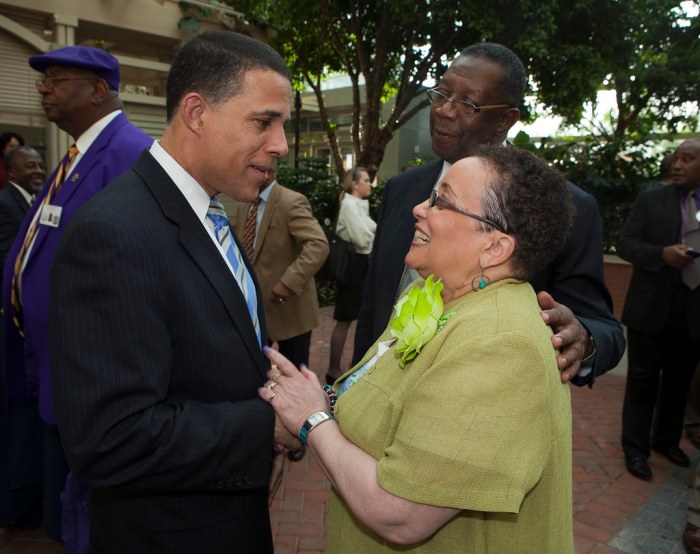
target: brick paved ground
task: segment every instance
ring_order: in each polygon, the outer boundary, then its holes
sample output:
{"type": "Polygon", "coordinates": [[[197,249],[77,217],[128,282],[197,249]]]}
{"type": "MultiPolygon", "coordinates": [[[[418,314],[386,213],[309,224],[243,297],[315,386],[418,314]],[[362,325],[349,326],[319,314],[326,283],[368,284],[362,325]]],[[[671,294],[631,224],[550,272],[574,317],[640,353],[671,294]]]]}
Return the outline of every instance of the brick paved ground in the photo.
{"type": "MultiPolygon", "coordinates": [[[[690,496],[685,483],[690,470],[674,466],[664,458],[652,452],[650,460],[655,479],[648,484],[626,473],[619,443],[621,409],[625,380],[623,367],[600,379],[593,389],[572,387],[573,417],[573,489],[575,550],[577,554],[595,553],[656,554],[681,554],[680,533],[684,524],[684,511],[690,496]]],[[[324,516],[327,504],[329,484],[312,455],[307,455],[300,463],[288,463],[284,483],[273,503],[271,516],[277,554],[315,554],[323,552],[325,547],[324,516]]],[[[11,530],[0,534],[0,554],[63,554],[64,550],[46,539],[40,531],[18,532],[11,530]]],[[[323,308],[322,313],[322,326],[313,333],[310,365],[322,378],[327,367],[330,335],[332,329],[332,308],[323,308]]],[[[695,461],[700,455],[685,438],[681,446],[695,461]]],[[[346,348],[345,360],[349,359],[353,327],[346,348]]]]}

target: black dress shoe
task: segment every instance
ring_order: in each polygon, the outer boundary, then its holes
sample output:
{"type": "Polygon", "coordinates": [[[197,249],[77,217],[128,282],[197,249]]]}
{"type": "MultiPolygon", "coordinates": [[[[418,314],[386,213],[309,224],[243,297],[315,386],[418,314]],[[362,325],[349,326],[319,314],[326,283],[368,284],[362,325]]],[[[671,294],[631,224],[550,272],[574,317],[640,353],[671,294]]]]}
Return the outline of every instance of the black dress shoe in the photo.
{"type": "Polygon", "coordinates": [[[673,464],[683,467],[688,467],[690,462],[688,457],[678,446],[673,446],[658,448],[652,446],[652,450],[653,450],[663,455],[669,459],[673,464]]]}
{"type": "Polygon", "coordinates": [[[646,459],[642,457],[626,457],[625,460],[626,466],[629,472],[636,477],[648,481],[652,479],[653,475],[646,459]]]}
{"type": "Polygon", "coordinates": [[[288,459],[293,462],[297,462],[301,460],[305,455],[306,451],[306,447],[302,446],[300,449],[296,450],[290,450],[287,455],[288,459]]]}
{"type": "Polygon", "coordinates": [[[683,533],[682,540],[686,553],[691,554],[700,554],[700,528],[688,522],[683,533]]]}

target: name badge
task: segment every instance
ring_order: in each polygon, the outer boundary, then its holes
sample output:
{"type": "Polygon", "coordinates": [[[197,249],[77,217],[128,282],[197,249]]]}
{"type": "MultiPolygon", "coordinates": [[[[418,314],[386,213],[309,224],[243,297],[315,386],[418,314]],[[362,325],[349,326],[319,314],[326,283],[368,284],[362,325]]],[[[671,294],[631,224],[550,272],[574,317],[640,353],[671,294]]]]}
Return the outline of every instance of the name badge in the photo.
{"type": "Polygon", "coordinates": [[[59,226],[61,217],[62,210],[62,206],[57,206],[46,204],[42,208],[39,223],[42,225],[50,226],[55,228],[59,226]]]}

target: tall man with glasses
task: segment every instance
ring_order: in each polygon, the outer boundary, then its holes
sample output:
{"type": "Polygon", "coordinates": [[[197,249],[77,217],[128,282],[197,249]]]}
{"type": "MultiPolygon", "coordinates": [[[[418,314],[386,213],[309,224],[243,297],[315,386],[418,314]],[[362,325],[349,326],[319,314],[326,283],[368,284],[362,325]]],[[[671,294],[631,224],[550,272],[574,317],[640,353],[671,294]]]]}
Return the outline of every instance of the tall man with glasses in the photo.
{"type": "MultiPolygon", "coordinates": [[[[47,119],[72,137],[74,144],[50,177],[28,213],[6,258],[3,279],[3,320],[6,346],[3,353],[7,376],[7,390],[10,401],[19,404],[36,403],[43,426],[43,440],[34,452],[10,443],[9,452],[17,459],[13,466],[25,470],[29,465],[43,465],[45,530],[56,541],[62,540],[60,495],[63,491],[68,470],[57,429],[52,386],[52,369],[49,335],[50,274],[59,241],[69,221],[84,203],[132,165],[138,155],[154,141],[126,119],[118,93],[120,77],[119,62],[114,56],[100,49],[81,46],[70,46],[31,57],[28,65],[42,74],[36,83],[47,119]],[[37,462],[35,452],[41,452],[43,445],[43,464],[37,462]],[[19,457],[26,452],[30,459],[19,457]]],[[[28,475],[22,475],[27,485],[37,485],[28,475]]],[[[12,433],[13,437],[27,437],[20,429],[12,433]]],[[[22,418],[11,418],[13,424],[22,418]]]]}
{"type": "MultiPolygon", "coordinates": [[[[357,362],[385,328],[401,290],[413,278],[403,264],[414,233],[413,207],[427,199],[451,164],[470,155],[479,145],[504,143],[509,130],[520,118],[519,108],[526,86],[526,73],[522,63],[513,52],[501,45],[481,42],[464,49],[447,70],[436,88],[427,92],[431,101],[430,128],[433,151],[441,158],[394,177],[387,184],[379,213],[377,229],[355,337],[353,363],[357,362]]],[[[554,329],[553,346],[561,350],[558,361],[563,381],[592,385],[595,378],[615,366],[623,354],[625,344],[621,325],[612,314],[612,301],[603,280],[602,247],[602,225],[596,201],[589,195],[568,182],[577,211],[573,234],[562,254],[548,267],[543,269],[531,282],[538,294],[544,320],[554,329]]]]}

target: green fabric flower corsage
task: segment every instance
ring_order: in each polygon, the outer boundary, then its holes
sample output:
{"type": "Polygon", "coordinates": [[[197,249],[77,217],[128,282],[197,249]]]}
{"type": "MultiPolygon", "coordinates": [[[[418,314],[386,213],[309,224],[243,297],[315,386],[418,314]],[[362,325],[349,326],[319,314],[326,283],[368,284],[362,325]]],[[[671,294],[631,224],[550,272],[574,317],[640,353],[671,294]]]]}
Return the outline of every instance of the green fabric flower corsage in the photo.
{"type": "Polygon", "coordinates": [[[444,304],[440,294],[444,287],[441,280],[434,281],[434,275],[430,275],[422,288],[416,287],[400,298],[395,307],[395,315],[391,325],[391,335],[396,338],[395,353],[401,354],[400,367],[403,368],[419,354],[424,345],[434,337],[437,331],[441,329],[454,312],[444,313],[444,304]]]}

